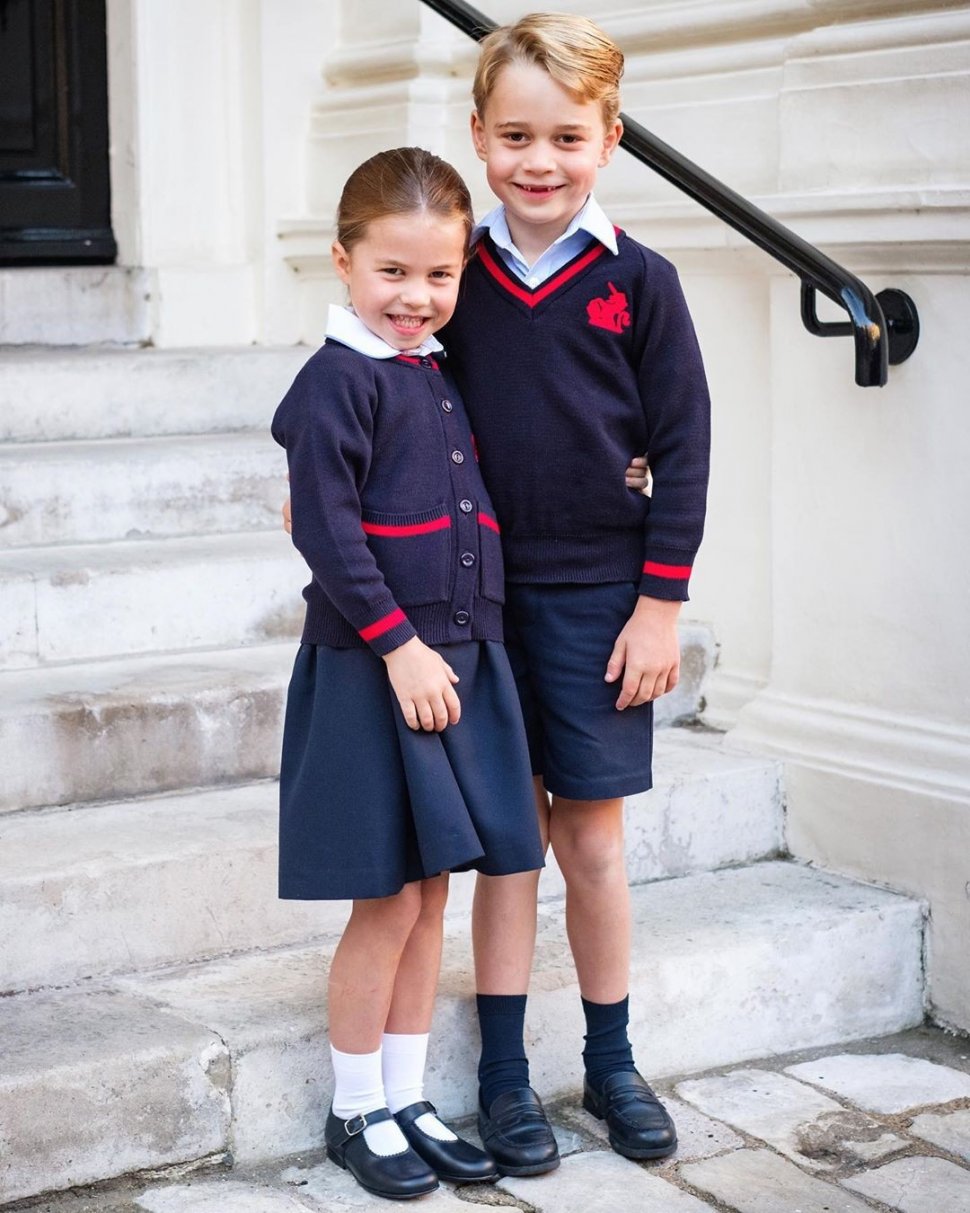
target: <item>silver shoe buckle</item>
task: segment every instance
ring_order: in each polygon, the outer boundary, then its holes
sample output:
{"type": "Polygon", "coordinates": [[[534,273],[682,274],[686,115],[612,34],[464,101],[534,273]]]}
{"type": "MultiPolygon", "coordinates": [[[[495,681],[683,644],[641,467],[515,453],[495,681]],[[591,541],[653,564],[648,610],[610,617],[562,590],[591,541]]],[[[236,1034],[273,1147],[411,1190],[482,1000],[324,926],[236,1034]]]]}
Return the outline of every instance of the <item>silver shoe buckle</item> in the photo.
{"type": "Polygon", "coordinates": [[[344,1130],[348,1137],[352,1137],[363,1131],[367,1126],[368,1123],[365,1114],[358,1114],[358,1115],[344,1122],[344,1130]]]}

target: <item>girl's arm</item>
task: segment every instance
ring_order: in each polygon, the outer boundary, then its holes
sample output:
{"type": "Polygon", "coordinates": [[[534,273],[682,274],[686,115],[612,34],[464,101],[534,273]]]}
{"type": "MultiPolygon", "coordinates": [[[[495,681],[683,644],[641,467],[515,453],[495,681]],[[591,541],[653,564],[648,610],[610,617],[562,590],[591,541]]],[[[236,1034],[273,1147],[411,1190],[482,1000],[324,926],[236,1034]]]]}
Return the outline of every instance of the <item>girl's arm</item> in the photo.
{"type": "Polygon", "coordinates": [[[367,644],[387,662],[389,678],[409,727],[439,730],[457,721],[460,709],[453,685],[458,679],[442,657],[420,641],[405,614],[394,599],[366,541],[362,526],[360,492],[370,470],[376,393],[338,374],[325,374],[317,359],[311,359],[281,403],[273,422],[273,436],[286,448],[293,503],[292,539],[324,592],[367,644]]]}

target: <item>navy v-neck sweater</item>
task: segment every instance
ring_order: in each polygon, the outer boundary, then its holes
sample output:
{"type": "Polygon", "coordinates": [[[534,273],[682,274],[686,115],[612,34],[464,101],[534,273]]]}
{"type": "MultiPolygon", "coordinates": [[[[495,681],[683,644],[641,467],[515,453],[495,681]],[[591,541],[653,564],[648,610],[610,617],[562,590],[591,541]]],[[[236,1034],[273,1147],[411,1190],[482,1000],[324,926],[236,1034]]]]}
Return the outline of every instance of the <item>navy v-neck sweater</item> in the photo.
{"type": "Polygon", "coordinates": [[[640,593],[661,599],[686,600],[691,567],[703,533],[709,461],[709,396],[700,351],[675,268],[665,259],[618,231],[618,256],[595,241],[549,280],[532,290],[507,268],[487,234],[479,243],[465,273],[459,307],[441,336],[462,389],[478,445],[481,468],[500,521],[507,577],[510,581],[534,583],[639,582],[640,593]],[[647,452],[654,485],[651,498],[625,488],[624,471],[632,456],[647,452]]]}

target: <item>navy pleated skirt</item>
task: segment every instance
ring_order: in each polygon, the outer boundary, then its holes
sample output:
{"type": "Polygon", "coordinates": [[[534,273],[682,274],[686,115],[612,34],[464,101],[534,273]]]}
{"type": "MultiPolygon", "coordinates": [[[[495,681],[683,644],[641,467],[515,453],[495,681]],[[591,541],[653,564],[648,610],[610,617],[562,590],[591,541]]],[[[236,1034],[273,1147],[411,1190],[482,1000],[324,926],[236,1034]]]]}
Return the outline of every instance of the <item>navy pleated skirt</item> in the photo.
{"type": "Polygon", "coordinates": [[[279,894],[286,899],[362,899],[395,895],[404,884],[445,872],[473,868],[495,876],[543,867],[528,751],[517,693],[503,645],[489,641],[435,646],[460,677],[461,721],[439,733],[410,730],[405,724],[382,660],[368,648],[340,649],[303,644],[298,651],[287,698],[280,785],[279,894]]]}

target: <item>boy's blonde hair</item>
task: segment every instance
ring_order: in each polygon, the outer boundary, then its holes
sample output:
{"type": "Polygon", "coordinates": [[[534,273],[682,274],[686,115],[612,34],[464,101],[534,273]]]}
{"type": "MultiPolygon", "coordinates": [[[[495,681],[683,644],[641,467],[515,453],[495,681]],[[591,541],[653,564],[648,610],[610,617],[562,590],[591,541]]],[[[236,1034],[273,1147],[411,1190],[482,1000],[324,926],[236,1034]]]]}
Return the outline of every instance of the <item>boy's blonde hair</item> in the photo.
{"type": "Polygon", "coordinates": [[[624,67],[623,54],[607,34],[586,17],[563,13],[532,13],[509,26],[494,30],[481,42],[481,54],[473,85],[473,99],[478,114],[482,118],[501,69],[508,64],[517,62],[534,64],[542,68],[579,102],[600,102],[605,126],[613,126],[620,109],[619,83],[624,67]]]}

